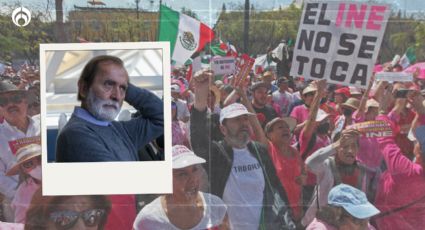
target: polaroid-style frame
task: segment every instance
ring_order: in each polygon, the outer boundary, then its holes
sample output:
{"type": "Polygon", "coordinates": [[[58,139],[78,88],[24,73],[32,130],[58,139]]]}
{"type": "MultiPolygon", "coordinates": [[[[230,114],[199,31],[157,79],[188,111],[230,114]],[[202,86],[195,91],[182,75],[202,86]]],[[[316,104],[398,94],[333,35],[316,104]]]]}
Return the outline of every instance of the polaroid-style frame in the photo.
{"type": "Polygon", "coordinates": [[[43,195],[73,195],[116,194],[163,194],[172,192],[172,165],[171,142],[171,112],[170,77],[170,47],[168,42],[124,42],[120,43],[76,43],[54,44],[40,44],[40,68],[42,148],[42,179],[43,195]],[[123,59],[126,68],[130,76],[130,81],[137,86],[149,89],[153,91],[157,90],[156,94],[163,98],[164,112],[164,143],[165,161],[113,162],[61,163],[51,161],[52,149],[48,150],[52,143],[48,143],[48,130],[57,125],[60,116],[73,113],[68,109],[81,103],[76,100],[77,81],[85,64],[93,57],[104,54],[114,55],[123,59]],[[148,71],[146,78],[149,82],[144,82],[144,71],[148,71]],[[133,83],[133,74],[139,76],[133,83]],[[129,71],[128,67],[131,63],[133,70],[129,71]],[[56,75],[61,75],[61,79],[55,79],[56,75]],[[160,81],[162,86],[158,87],[160,81]],[[156,77],[161,77],[162,81],[156,77]]]}

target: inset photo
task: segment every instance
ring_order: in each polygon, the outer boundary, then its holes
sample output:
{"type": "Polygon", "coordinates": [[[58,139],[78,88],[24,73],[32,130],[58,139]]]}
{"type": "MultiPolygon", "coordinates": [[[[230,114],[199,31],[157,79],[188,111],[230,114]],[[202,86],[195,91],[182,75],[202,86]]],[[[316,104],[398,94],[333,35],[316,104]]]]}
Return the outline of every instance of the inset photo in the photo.
{"type": "Polygon", "coordinates": [[[159,193],[171,192],[172,183],[171,154],[167,154],[171,149],[171,110],[170,105],[170,87],[163,87],[170,85],[170,57],[169,44],[165,42],[136,42],[134,43],[114,43],[40,44],[40,69],[42,145],[43,195],[69,195],[159,193]],[[67,181],[66,185],[56,186],[63,181],[67,181]]]}

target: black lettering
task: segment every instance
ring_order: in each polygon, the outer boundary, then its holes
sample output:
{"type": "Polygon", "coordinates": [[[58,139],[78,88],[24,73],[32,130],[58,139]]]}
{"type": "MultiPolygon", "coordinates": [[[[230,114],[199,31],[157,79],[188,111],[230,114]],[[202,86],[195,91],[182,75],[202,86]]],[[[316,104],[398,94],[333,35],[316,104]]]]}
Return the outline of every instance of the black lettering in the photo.
{"type": "Polygon", "coordinates": [[[305,49],[305,50],[310,51],[313,43],[314,37],[314,31],[309,31],[309,33],[307,36],[307,32],[306,30],[302,30],[301,32],[299,41],[297,49],[302,49],[304,43],[305,49]]]}
{"type": "Polygon", "coordinates": [[[332,34],[328,32],[318,32],[317,35],[315,44],[314,49],[314,51],[322,53],[326,53],[329,51],[330,43],[332,38],[332,34]],[[321,45],[323,39],[321,38],[324,38],[324,43],[322,47],[321,45]]]}
{"type": "Polygon", "coordinates": [[[311,71],[310,75],[315,78],[323,78],[326,64],[326,60],[317,58],[314,58],[312,61],[311,71]],[[318,72],[316,71],[318,68],[316,67],[319,67],[319,70],[318,72]]]}
{"type": "Polygon", "coordinates": [[[373,50],[375,46],[375,44],[369,44],[369,42],[371,42],[376,43],[377,39],[377,37],[365,36],[363,36],[361,42],[359,51],[358,56],[360,58],[366,58],[371,59],[373,54],[373,50]],[[368,51],[372,51],[368,53],[365,52],[368,51]]]}
{"type": "Polygon", "coordinates": [[[348,68],[349,64],[345,62],[337,61],[335,61],[332,66],[330,77],[331,80],[340,81],[340,82],[344,82],[346,77],[346,74],[345,74],[348,68]],[[338,74],[339,73],[341,74],[338,74]]]}
{"type": "Polygon", "coordinates": [[[326,19],[325,18],[326,8],[327,10],[327,4],[323,3],[325,4],[322,4],[321,10],[320,12],[318,24],[321,25],[330,25],[330,20],[326,19]]]}
{"type": "Polygon", "coordinates": [[[309,62],[309,58],[307,57],[301,56],[297,56],[296,59],[300,64],[299,63],[298,74],[301,75],[303,74],[304,64],[309,62]]]}
{"type": "Polygon", "coordinates": [[[367,79],[367,67],[369,66],[361,64],[357,64],[354,70],[352,78],[350,82],[352,84],[357,83],[355,82],[360,81],[361,83],[361,85],[366,85],[367,79]]]}
{"type": "Polygon", "coordinates": [[[303,24],[309,24],[314,25],[315,21],[313,17],[313,19],[308,18],[311,16],[315,17],[317,12],[316,11],[312,11],[312,9],[318,8],[319,3],[307,3],[306,10],[304,16],[303,24]]]}
{"type": "Polygon", "coordinates": [[[342,47],[347,49],[340,49],[336,52],[340,55],[343,55],[348,56],[354,53],[355,44],[347,40],[354,40],[358,37],[356,36],[358,35],[345,33],[341,35],[339,45],[342,47]]]}

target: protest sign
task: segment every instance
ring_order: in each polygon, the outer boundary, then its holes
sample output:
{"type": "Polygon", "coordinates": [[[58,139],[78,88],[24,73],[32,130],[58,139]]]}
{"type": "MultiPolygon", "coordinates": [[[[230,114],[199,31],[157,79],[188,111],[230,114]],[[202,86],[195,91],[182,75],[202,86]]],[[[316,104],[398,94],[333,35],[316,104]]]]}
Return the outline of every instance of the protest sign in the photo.
{"type": "Polygon", "coordinates": [[[326,79],[329,83],[366,88],[373,71],[375,61],[378,55],[386,26],[390,13],[390,6],[386,4],[376,3],[347,2],[327,1],[307,1],[304,6],[297,37],[290,74],[294,76],[301,76],[311,79],[326,79]]]}
{"type": "Polygon", "coordinates": [[[363,135],[370,138],[375,137],[384,137],[393,136],[393,132],[391,127],[390,124],[385,121],[366,121],[368,122],[363,122],[354,124],[347,127],[346,129],[353,129],[357,130],[363,135]]]}
{"type": "Polygon", "coordinates": [[[212,64],[212,70],[213,70],[215,75],[222,75],[229,74],[233,74],[235,70],[235,65],[236,61],[234,57],[225,57],[217,56],[213,58],[211,62],[212,64]]]}
{"type": "Polygon", "coordinates": [[[238,86],[245,80],[252,68],[256,60],[250,57],[246,54],[242,54],[238,59],[236,64],[237,72],[235,78],[233,82],[233,86],[238,86]]]}
{"type": "Polygon", "coordinates": [[[412,73],[398,72],[377,72],[375,76],[377,81],[383,81],[396,82],[394,81],[403,82],[409,82],[413,81],[413,75],[412,73]]]}

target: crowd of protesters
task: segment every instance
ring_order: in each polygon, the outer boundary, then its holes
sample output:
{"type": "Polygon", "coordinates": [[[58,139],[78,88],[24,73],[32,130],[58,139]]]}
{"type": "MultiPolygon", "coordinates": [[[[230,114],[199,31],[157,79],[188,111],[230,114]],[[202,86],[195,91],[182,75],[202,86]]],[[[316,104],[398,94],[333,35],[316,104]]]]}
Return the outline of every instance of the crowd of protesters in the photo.
{"type": "MultiPolygon", "coordinates": [[[[419,69],[413,74],[414,81],[389,82],[376,80],[373,75],[366,89],[330,84],[323,80],[308,81],[301,77],[279,76],[275,70],[269,68],[258,74],[251,73],[240,85],[234,85],[233,76],[225,76],[221,81],[209,70],[202,70],[193,75],[189,83],[186,77],[186,71],[183,67],[174,69],[171,88],[173,92],[173,122],[177,123],[173,131],[173,144],[186,146],[207,160],[205,167],[208,174],[209,192],[221,198],[226,205],[230,229],[292,229],[415,229],[425,221],[425,194],[422,187],[425,182],[423,175],[423,156],[425,148],[424,97],[424,71],[419,69]],[[369,136],[354,125],[372,121],[382,121],[391,131],[389,135],[369,136]],[[343,198],[336,198],[331,194],[336,185],[347,185],[350,194],[343,198]],[[274,193],[282,206],[275,207],[278,213],[271,214],[268,210],[276,200],[268,196],[274,193]],[[191,113],[180,120],[175,114],[180,114],[176,101],[186,106],[180,113],[191,113]],[[358,202],[362,202],[369,207],[362,210],[358,202]]],[[[377,71],[402,71],[397,67],[387,64],[378,67],[377,71]]]]}
{"type": "MultiPolygon", "coordinates": [[[[425,109],[423,93],[425,89],[425,72],[419,69],[413,74],[414,80],[409,82],[395,82],[377,81],[373,75],[366,89],[329,84],[324,80],[309,81],[299,77],[280,75],[272,68],[257,74],[250,73],[240,84],[235,84],[235,76],[224,76],[219,81],[211,69],[200,69],[189,78],[186,67],[173,67],[171,84],[173,177],[173,194],[151,197],[140,209],[135,205],[129,208],[117,209],[109,196],[77,196],[49,198],[41,196],[41,171],[39,75],[37,68],[24,64],[18,72],[6,66],[0,80],[0,174],[2,201],[2,225],[11,229],[85,229],[113,229],[107,225],[111,219],[128,216],[121,220],[136,229],[415,229],[425,224],[425,109]],[[355,126],[370,121],[379,121],[391,130],[389,135],[368,136],[355,126]]],[[[386,63],[380,71],[401,71],[396,67],[386,63]]]]}

